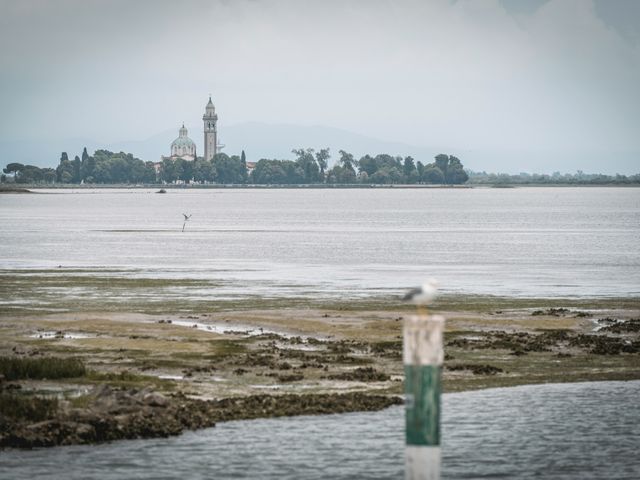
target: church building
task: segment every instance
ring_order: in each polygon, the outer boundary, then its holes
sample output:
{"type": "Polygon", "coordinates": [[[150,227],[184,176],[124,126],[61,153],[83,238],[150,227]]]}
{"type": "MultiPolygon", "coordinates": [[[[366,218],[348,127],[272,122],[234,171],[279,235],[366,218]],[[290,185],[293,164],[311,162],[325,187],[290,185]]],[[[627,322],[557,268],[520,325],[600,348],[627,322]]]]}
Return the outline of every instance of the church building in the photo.
{"type": "Polygon", "coordinates": [[[194,141],[188,137],[188,130],[183,124],[179,131],[179,137],[172,142],[170,149],[170,157],[161,156],[161,160],[169,159],[172,160],[181,159],[191,161],[196,160],[196,146],[194,141]]]}
{"type": "Polygon", "coordinates": [[[210,96],[207,104],[205,108],[205,114],[203,115],[204,129],[204,160],[211,160],[217,152],[218,147],[217,138],[217,120],[218,118],[210,96]]]}
{"type": "MultiPolygon", "coordinates": [[[[204,131],[204,159],[209,161],[213,159],[218,150],[222,146],[217,144],[217,115],[215,112],[215,107],[212,102],[211,97],[209,97],[209,101],[205,107],[205,114],[203,115],[204,131]]],[[[183,122],[182,126],[179,130],[179,137],[172,142],[170,148],[170,156],[161,156],[161,161],[183,159],[181,160],[193,161],[197,158],[196,145],[194,141],[188,137],[188,131],[183,122]]]]}

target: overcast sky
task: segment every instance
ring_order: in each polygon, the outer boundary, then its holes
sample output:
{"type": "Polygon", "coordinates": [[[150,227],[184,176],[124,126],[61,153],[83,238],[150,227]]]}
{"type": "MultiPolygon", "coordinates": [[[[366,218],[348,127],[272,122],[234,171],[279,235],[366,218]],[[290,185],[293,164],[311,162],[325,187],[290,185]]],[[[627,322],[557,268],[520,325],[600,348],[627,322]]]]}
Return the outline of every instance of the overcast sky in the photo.
{"type": "Polygon", "coordinates": [[[258,0],[182,1],[0,0],[0,140],[84,137],[104,142],[146,138],[183,122],[200,133],[203,109],[210,92],[220,117],[221,137],[225,126],[247,121],[338,127],[377,138],[423,146],[446,145],[461,149],[492,149],[565,152],[640,152],[640,0],[427,0],[348,1],[258,0]]]}

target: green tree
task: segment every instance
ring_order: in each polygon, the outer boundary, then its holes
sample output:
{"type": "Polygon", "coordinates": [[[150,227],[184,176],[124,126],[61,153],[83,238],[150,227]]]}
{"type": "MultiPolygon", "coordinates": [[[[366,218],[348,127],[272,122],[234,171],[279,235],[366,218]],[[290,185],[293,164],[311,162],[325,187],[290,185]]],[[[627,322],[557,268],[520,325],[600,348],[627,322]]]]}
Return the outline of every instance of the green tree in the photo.
{"type": "Polygon", "coordinates": [[[55,169],[51,168],[44,168],[43,170],[42,168],[44,182],[47,183],[55,183],[57,177],[55,169]]]}
{"type": "Polygon", "coordinates": [[[189,183],[194,177],[194,161],[182,161],[182,170],[179,176],[180,179],[186,183],[189,183]]]}
{"type": "Polygon", "coordinates": [[[320,169],[320,181],[324,182],[325,178],[325,172],[328,166],[328,161],[330,157],[330,148],[322,149],[315,154],[316,161],[320,169]]]}
{"type": "Polygon", "coordinates": [[[31,165],[25,165],[16,181],[18,183],[40,183],[44,180],[43,171],[38,167],[31,165]]]}
{"type": "Polygon", "coordinates": [[[126,159],[119,155],[116,155],[107,161],[107,167],[110,171],[111,183],[128,183],[130,178],[130,166],[127,162],[126,159]]]}
{"type": "Polygon", "coordinates": [[[372,176],[376,172],[378,168],[377,162],[374,158],[367,154],[367,155],[361,157],[358,163],[358,168],[361,173],[366,173],[368,177],[372,176]]]}
{"type": "Polygon", "coordinates": [[[16,178],[16,180],[19,175],[20,172],[24,170],[25,166],[23,164],[14,162],[15,163],[10,163],[2,170],[6,174],[13,174],[16,178]]]}
{"type": "Polygon", "coordinates": [[[73,179],[73,166],[69,160],[68,156],[66,152],[62,152],[59,165],[56,169],[57,181],[63,183],[72,183],[73,179]]]}
{"type": "Polygon", "coordinates": [[[309,184],[316,183],[320,180],[320,170],[318,165],[314,156],[314,149],[309,148],[305,149],[293,149],[292,151],[296,156],[296,162],[303,172],[304,182],[309,184]]]}
{"type": "Polygon", "coordinates": [[[80,183],[81,181],[81,162],[80,158],[76,155],[73,161],[71,162],[72,166],[72,183],[80,183]]]}
{"type": "Polygon", "coordinates": [[[425,166],[424,165],[421,161],[418,161],[416,165],[416,169],[418,173],[418,178],[421,182],[424,175],[425,166]]]}
{"type": "Polygon", "coordinates": [[[429,164],[425,167],[422,179],[423,182],[429,184],[442,184],[446,181],[442,170],[433,164],[429,164]]]}
{"type": "Polygon", "coordinates": [[[418,173],[415,165],[414,160],[411,156],[407,156],[404,160],[403,168],[403,172],[405,180],[408,184],[412,184],[416,183],[419,179],[418,173]]]}
{"type": "Polygon", "coordinates": [[[57,177],[59,182],[66,184],[72,183],[72,173],[68,170],[63,170],[58,174],[57,172],[57,177]]]}
{"type": "Polygon", "coordinates": [[[173,160],[174,167],[175,181],[180,180],[182,180],[184,176],[185,165],[186,161],[180,158],[176,158],[178,159],[173,160]]]}
{"type": "Polygon", "coordinates": [[[288,160],[284,160],[280,162],[285,173],[285,181],[281,183],[290,184],[300,184],[307,183],[307,178],[305,172],[301,166],[296,162],[288,160]]]}
{"type": "Polygon", "coordinates": [[[327,183],[348,184],[354,184],[357,180],[355,170],[342,165],[336,165],[328,172],[327,179],[327,183]]]}
{"type": "Polygon", "coordinates": [[[231,157],[224,153],[218,153],[214,158],[212,163],[215,171],[215,181],[224,184],[242,184],[246,182],[247,176],[247,172],[246,167],[242,165],[241,158],[236,155],[231,157]]]}
{"type": "Polygon", "coordinates": [[[450,156],[448,165],[447,170],[446,180],[448,184],[464,184],[469,179],[468,175],[465,171],[463,166],[461,162],[458,158],[454,156],[450,156]]]}
{"type": "Polygon", "coordinates": [[[95,167],[95,159],[89,156],[85,146],[83,149],[81,161],[80,174],[81,180],[83,180],[87,183],[91,183],[90,179],[92,179],[95,167]]]}
{"type": "Polygon", "coordinates": [[[166,183],[171,183],[175,182],[178,178],[174,162],[170,159],[164,158],[160,170],[160,180],[166,183]]]}
{"type": "Polygon", "coordinates": [[[449,160],[449,159],[448,155],[444,154],[438,154],[435,158],[435,167],[437,167],[442,173],[444,177],[445,182],[446,181],[447,175],[447,171],[449,160]]]}
{"type": "Polygon", "coordinates": [[[355,167],[357,164],[357,162],[352,154],[347,152],[343,150],[339,150],[340,158],[339,162],[342,167],[354,173],[355,178],[355,167]]]}
{"type": "Polygon", "coordinates": [[[363,156],[358,163],[358,165],[361,175],[361,181],[366,183],[381,184],[391,184],[408,182],[411,183],[416,183],[419,179],[413,158],[409,157],[403,160],[402,157],[396,157],[386,154],[379,154],[374,157],[367,155],[363,156]]]}
{"type": "Polygon", "coordinates": [[[251,183],[258,184],[301,184],[306,182],[304,171],[298,162],[287,160],[278,160],[260,159],[257,163],[255,168],[251,174],[251,183]]]}
{"type": "Polygon", "coordinates": [[[208,161],[203,158],[199,158],[194,161],[193,171],[193,175],[194,181],[202,183],[209,182],[213,182],[215,174],[212,163],[208,161]]]}
{"type": "Polygon", "coordinates": [[[393,183],[391,179],[390,172],[390,168],[382,168],[375,171],[369,178],[370,183],[377,184],[388,184],[393,183]]]}
{"type": "Polygon", "coordinates": [[[251,174],[251,182],[255,184],[281,184],[288,183],[287,174],[280,160],[260,159],[257,163],[251,174]]]}
{"type": "Polygon", "coordinates": [[[147,165],[143,161],[133,157],[131,154],[127,154],[127,155],[124,159],[127,163],[129,167],[129,175],[125,183],[134,183],[138,184],[147,182],[148,176],[147,165]]]}

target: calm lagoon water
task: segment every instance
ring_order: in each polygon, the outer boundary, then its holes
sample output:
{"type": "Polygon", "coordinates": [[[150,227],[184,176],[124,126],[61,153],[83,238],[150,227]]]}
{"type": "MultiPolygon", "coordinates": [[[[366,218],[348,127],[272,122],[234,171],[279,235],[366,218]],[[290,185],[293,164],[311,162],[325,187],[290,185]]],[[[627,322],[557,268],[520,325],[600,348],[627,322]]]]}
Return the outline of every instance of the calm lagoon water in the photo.
{"type": "MultiPolygon", "coordinates": [[[[0,196],[0,274],[7,276],[52,275],[203,280],[198,288],[166,287],[162,294],[198,298],[234,298],[248,296],[310,296],[328,298],[397,293],[430,277],[439,278],[445,292],[533,297],[640,296],[640,188],[519,188],[515,189],[219,190],[170,190],[163,196],[148,190],[86,190],[0,196]],[[193,215],[183,234],[183,212],[193,215]]],[[[0,478],[122,479],[228,478],[303,479],[403,478],[403,409],[393,408],[381,412],[234,422],[168,439],[120,442],[100,446],[0,452],[0,478]]],[[[553,479],[640,478],[640,382],[532,386],[444,395],[443,478],[544,478],[553,479]]],[[[6,294],[0,304],[30,303],[30,298],[6,294]]],[[[62,286],[51,295],[82,295],[62,286]]],[[[88,294],[110,295],[108,289],[88,294]]]]}
{"type": "MultiPolygon", "coordinates": [[[[239,479],[403,479],[404,419],[402,407],[394,407],[380,412],[230,422],[170,439],[117,442],[98,446],[77,446],[29,451],[0,451],[0,477],[17,480],[50,479],[239,479]]],[[[640,381],[528,386],[444,395],[442,479],[480,478],[485,479],[640,479],[640,407],[637,400],[640,395],[640,381]]]]}
{"type": "Polygon", "coordinates": [[[54,190],[35,195],[0,195],[0,270],[58,268],[70,275],[99,274],[109,276],[210,279],[212,287],[187,293],[211,298],[249,295],[286,296],[352,297],[397,292],[436,276],[446,292],[523,296],[567,297],[580,296],[634,296],[640,294],[640,195],[639,188],[540,188],[476,189],[259,189],[171,190],[161,196],[150,190],[54,190]],[[183,212],[193,215],[182,233],[183,212]]]}

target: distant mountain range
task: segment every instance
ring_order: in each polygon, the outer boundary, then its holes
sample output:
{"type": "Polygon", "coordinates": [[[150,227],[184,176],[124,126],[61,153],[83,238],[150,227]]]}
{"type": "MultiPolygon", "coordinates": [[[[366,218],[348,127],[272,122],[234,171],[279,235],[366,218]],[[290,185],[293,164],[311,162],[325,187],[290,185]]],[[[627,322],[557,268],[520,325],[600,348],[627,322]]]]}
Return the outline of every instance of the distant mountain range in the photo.
{"type": "MultiPolygon", "coordinates": [[[[323,126],[302,126],[282,124],[268,124],[256,122],[246,122],[220,128],[219,139],[225,146],[222,151],[230,154],[239,154],[244,149],[249,161],[256,161],[262,158],[292,159],[292,148],[330,148],[332,156],[330,164],[338,160],[340,149],[353,153],[356,158],[368,153],[374,155],[380,153],[405,156],[410,155],[424,163],[429,163],[437,153],[446,153],[458,156],[466,167],[478,171],[519,173],[526,172],[550,173],[554,171],[573,172],[579,169],[587,172],[632,174],[640,172],[640,152],[614,152],[564,153],[475,150],[466,151],[442,146],[418,146],[397,142],[381,140],[341,129],[323,126]]],[[[81,154],[83,147],[87,147],[90,154],[99,149],[128,152],[146,161],[158,161],[161,155],[168,155],[170,143],[178,136],[177,128],[163,131],[144,140],[123,141],[109,144],[101,144],[93,139],[81,138],[71,138],[52,141],[10,141],[0,142],[0,167],[14,161],[44,167],[56,167],[62,151],[66,151],[70,158],[81,154]]],[[[189,135],[196,143],[199,154],[203,153],[203,142],[201,128],[190,130],[189,135]]]]}
{"type": "MultiPolygon", "coordinates": [[[[339,155],[338,151],[342,149],[351,152],[357,157],[366,154],[389,153],[395,155],[412,155],[429,161],[438,152],[434,149],[412,146],[397,142],[388,142],[332,127],[316,126],[299,126],[279,124],[274,125],[255,122],[248,122],[220,128],[219,139],[225,146],[222,151],[230,155],[239,154],[244,149],[249,161],[256,161],[263,158],[293,159],[292,148],[330,148],[334,162],[339,155]]],[[[71,138],[54,141],[14,142],[0,142],[0,146],[6,164],[13,161],[41,166],[53,166],[57,164],[62,151],[66,151],[70,158],[80,154],[85,145],[90,153],[100,148],[115,151],[124,151],[144,160],[158,161],[161,155],[168,155],[170,143],[178,136],[177,129],[163,131],[144,140],[123,141],[107,144],[101,144],[93,139],[81,138],[71,138]]],[[[189,129],[189,137],[195,141],[200,155],[203,151],[203,141],[201,129],[189,129]]]]}

